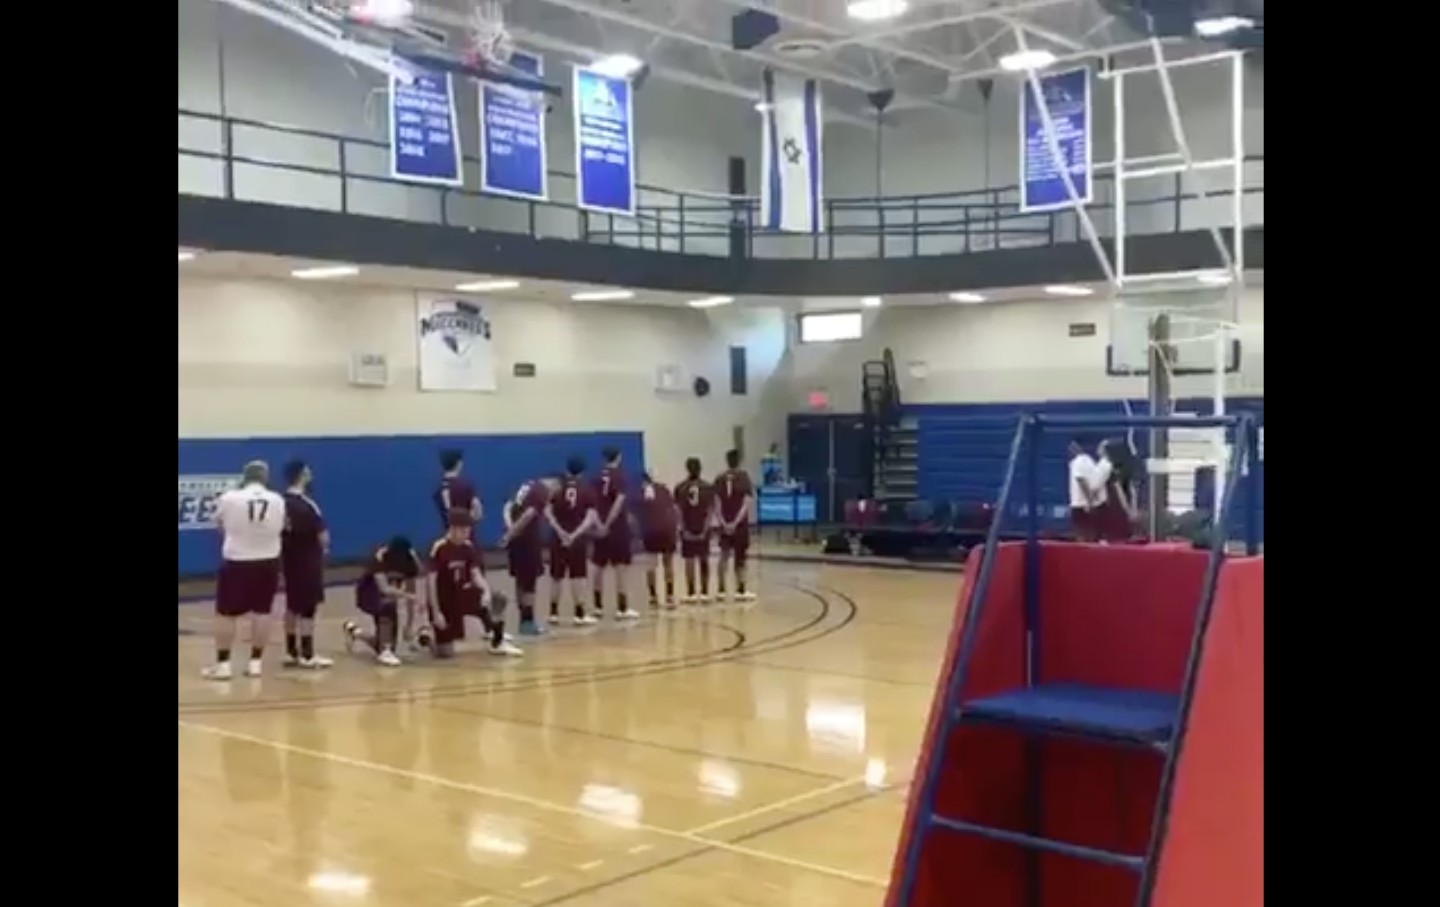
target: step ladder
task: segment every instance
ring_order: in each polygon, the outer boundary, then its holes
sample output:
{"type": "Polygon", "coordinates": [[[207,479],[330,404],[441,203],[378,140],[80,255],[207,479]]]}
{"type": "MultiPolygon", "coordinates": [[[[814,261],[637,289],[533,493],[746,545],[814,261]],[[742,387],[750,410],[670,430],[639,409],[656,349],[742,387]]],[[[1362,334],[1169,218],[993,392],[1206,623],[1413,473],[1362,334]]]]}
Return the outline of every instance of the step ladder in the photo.
{"type": "MultiPolygon", "coordinates": [[[[1128,689],[1042,677],[1038,577],[1041,552],[1037,476],[1041,433],[1123,427],[1163,428],[1172,423],[1234,430],[1236,463],[1249,463],[1258,446],[1258,427],[1251,415],[1190,418],[1022,417],[1013,440],[1007,471],[956,644],[952,643],[948,676],[932,716],[926,750],[917,769],[918,793],[913,794],[906,833],[886,907],[1006,907],[962,887],[917,901],[916,884],[927,847],[938,835],[963,835],[1019,849],[1025,853],[1028,896],[1019,902],[1044,907],[1035,855],[1049,854],[1126,871],[1134,877],[1133,898],[1124,898],[1124,907],[1149,907],[1166,835],[1178,759],[1186,741],[1188,715],[1225,551],[1225,532],[1215,533],[1201,581],[1189,641],[1179,690],[1128,689]],[[1013,735],[1026,754],[1027,821],[1040,826],[1044,793],[1035,763],[1037,741],[1061,739],[1084,746],[1129,749],[1159,764],[1146,845],[1131,853],[1048,837],[1036,827],[1001,827],[946,813],[936,802],[946,774],[978,771],[966,758],[964,728],[987,728],[991,734],[1013,735]],[[1005,546],[1024,560],[1023,623],[1023,680],[1019,686],[966,698],[968,674],[974,669],[991,599],[1002,527],[1020,470],[1029,474],[1028,541],[1005,546]]],[[[1236,508],[1237,491],[1244,469],[1228,474],[1218,524],[1226,526],[1236,508]]],[[[1257,488],[1248,482],[1243,494],[1248,509],[1258,502],[1257,488]]],[[[1091,548],[1103,555],[1107,548],[1066,543],[1073,549],[1091,548]]],[[[983,788],[990,783],[985,776],[966,779],[983,788]]],[[[1250,538],[1248,551],[1255,554],[1257,541],[1250,538]]]]}

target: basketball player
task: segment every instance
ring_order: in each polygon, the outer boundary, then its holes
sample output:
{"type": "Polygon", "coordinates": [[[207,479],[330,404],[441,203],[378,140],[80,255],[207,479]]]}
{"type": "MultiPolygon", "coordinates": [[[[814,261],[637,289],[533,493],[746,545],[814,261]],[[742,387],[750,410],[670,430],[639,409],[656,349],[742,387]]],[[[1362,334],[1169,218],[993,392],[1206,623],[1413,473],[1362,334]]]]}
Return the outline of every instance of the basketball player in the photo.
{"type": "Polygon", "coordinates": [[[323,669],[334,665],[331,659],[315,654],[314,622],[317,609],[324,599],[324,561],[329,548],[329,534],[319,506],[309,494],[312,472],[304,461],[294,460],[287,464],[283,473],[288,487],[284,495],[285,527],[282,537],[281,559],[286,605],[284,620],[286,647],[285,665],[312,669],[323,669]]]}
{"type": "Polygon", "coordinates": [[[1095,512],[1095,533],[1101,541],[1119,542],[1131,539],[1137,513],[1134,505],[1133,482],[1129,474],[1130,452],[1123,441],[1111,439],[1101,442],[1097,451],[1100,457],[1094,471],[1096,486],[1103,488],[1105,501],[1095,512]]]}
{"type": "Polygon", "coordinates": [[[1105,502],[1103,482],[1097,481],[1097,463],[1086,451],[1080,439],[1073,437],[1068,446],[1069,459],[1068,466],[1068,478],[1071,528],[1076,541],[1088,542],[1097,540],[1097,515],[1099,509],[1105,502]]]}
{"type": "Polygon", "coordinates": [[[425,571],[408,538],[398,535],[372,553],[356,586],[356,606],[374,619],[374,633],[364,635],[353,621],[346,621],[343,627],[347,649],[352,650],[357,642],[372,650],[381,666],[397,666],[402,663],[395,651],[401,611],[403,605],[407,635],[415,625],[420,598],[416,590],[416,581],[425,571]]]}
{"type": "Polygon", "coordinates": [[[592,547],[592,560],[596,567],[593,592],[595,614],[603,613],[603,594],[607,569],[615,577],[617,603],[616,620],[639,620],[640,614],[629,609],[627,590],[632,554],[632,542],[627,508],[626,479],[621,469],[621,454],[616,448],[608,447],[602,451],[603,465],[592,484],[592,494],[596,502],[599,521],[592,547]]]}
{"type": "Polygon", "coordinates": [[[729,564],[733,563],[737,602],[754,600],[755,594],[747,590],[747,558],[750,541],[749,524],[754,488],[748,473],[740,467],[741,457],[739,450],[731,449],[725,455],[727,469],[716,479],[715,486],[716,510],[719,533],[720,554],[717,572],[717,592],[720,599],[726,599],[726,571],[729,564]]]}
{"type": "Polygon", "coordinates": [[[478,525],[483,517],[483,509],[478,493],[469,479],[461,475],[463,468],[463,454],[457,450],[443,451],[440,458],[443,473],[441,481],[432,497],[440,516],[442,532],[448,529],[449,512],[456,509],[470,511],[474,521],[478,525]]]}
{"type": "Polygon", "coordinates": [[[435,656],[441,659],[454,656],[454,643],[465,638],[465,617],[478,617],[489,636],[489,652],[494,655],[519,656],[523,651],[506,640],[503,616],[504,598],[493,593],[485,575],[480,551],[473,544],[470,537],[472,519],[469,511],[457,510],[450,514],[448,531],[431,546],[429,558],[429,600],[433,605],[435,656]]]}
{"type": "Polygon", "coordinates": [[[269,636],[269,617],[278,588],[283,531],[285,524],[285,503],[281,496],[268,489],[268,464],[258,460],[247,463],[243,468],[241,487],[224,492],[217,502],[215,519],[223,536],[222,559],[217,579],[215,643],[216,663],[204,670],[203,675],[212,680],[232,679],[231,650],[236,634],[236,619],[246,615],[250,617],[250,657],[244,674],[256,678],[262,674],[263,652],[269,636]]]}
{"type": "Polygon", "coordinates": [[[567,460],[566,473],[546,506],[546,519],[553,533],[550,552],[550,575],[553,586],[550,617],[552,624],[558,620],[561,584],[568,588],[574,610],[573,625],[591,625],[598,622],[598,618],[585,612],[586,588],[588,584],[589,535],[599,521],[593,497],[583,478],[585,462],[576,456],[567,460]]]}
{"type": "MultiPolygon", "coordinates": [[[[520,632],[524,635],[541,635],[545,630],[535,621],[535,609],[538,581],[544,567],[543,536],[545,513],[553,488],[558,488],[559,482],[553,478],[522,482],[503,513],[505,532],[500,544],[507,552],[509,572],[515,583],[520,615],[520,632]]],[[[558,611],[558,590],[552,602],[552,613],[558,611]]]]}
{"type": "Polygon", "coordinates": [[[710,533],[714,510],[713,488],[702,479],[702,464],[698,458],[690,457],[685,464],[687,478],[675,488],[680,527],[680,549],[685,568],[686,594],[683,601],[690,604],[709,600],[710,563],[709,559],[710,533]],[[699,577],[698,595],[696,582],[697,566],[699,577]]]}
{"type": "Polygon", "coordinates": [[[663,567],[664,587],[664,607],[672,610],[676,604],[674,585],[674,557],[679,521],[675,500],[667,486],[654,480],[649,471],[641,473],[640,520],[643,547],[650,562],[645,565],[650,606],[654,608],[662,603],[657,593],[657,575],[663,567]]]}

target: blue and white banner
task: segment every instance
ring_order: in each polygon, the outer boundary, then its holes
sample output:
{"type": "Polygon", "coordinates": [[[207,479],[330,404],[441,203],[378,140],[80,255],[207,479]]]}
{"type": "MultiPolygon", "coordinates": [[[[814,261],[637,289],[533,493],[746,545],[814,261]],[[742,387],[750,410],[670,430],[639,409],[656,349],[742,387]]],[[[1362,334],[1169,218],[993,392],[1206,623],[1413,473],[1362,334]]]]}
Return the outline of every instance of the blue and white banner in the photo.
{"type": "Polygon", "coordinates": [[[1064,174],[1068,170],[1079,204],[1091,203],[1093,191],[1091,91],[1089,70],[1083,68],[1037,77],[1053,127],[1063,169],[1058,165],[1046,132],[1044,118],[1030,82],[1025,82],[1021,93],[1020,136],[1022,182],[1020,207],[1022,211],[1035,212],[1072,207],[1074,203],[1066,186],[1064,174]]]}
{"type": "Polygon", "coordinates": [[[241,477],[237,475],[178,475],[178,531],[216,530],[215,515],[218,499],[224,492],[238,487],[241,477]]]}
{"type": "Polygon", "coordinates": [[[408,85],[392,76],[390,83],[390,142],[391,174],[395,179],[433,185],[461,185],[463,181],[461,150],[452,81],[449,75],[416,70],[413,82],[408,85]]]}
{"type": "Polygon", "coordinates": [[[480,305],[463,300],[447,298],[428,298],[417,295],[417,325],[419,389],[423,391],[454,391],[493,392],[497,390],[497,383],[491,324],[480,305]]]}
{"type": "Polygon", "coordinates": [[[574,69],[572,106],[574,113],[578,208],[596,212],[634,216],[636,206],[632,87],[626,79],[605,75],[583,67],[574,69]]]}
{"type": "Polygon", "coordinates": [[[762,110],[764,114],[762,152],[761,224],[771,230],[818,233],[824,230],[823,206],[822,101],[819,85],[812,79],[804,80],[766,70],[764,74],[762,110]]]}
{"type": "MultiPolygon", "coordinates": [[[[547,200],[547,156],[545,126],[546,101],[539,93],[483,81],[480,87],[480,107],[482,192],[541,201],[547,200]]],[[[543,76],[543,62],[539,56],[517,51],[510,57],[509,66],[538,78],[543,76]]]]}

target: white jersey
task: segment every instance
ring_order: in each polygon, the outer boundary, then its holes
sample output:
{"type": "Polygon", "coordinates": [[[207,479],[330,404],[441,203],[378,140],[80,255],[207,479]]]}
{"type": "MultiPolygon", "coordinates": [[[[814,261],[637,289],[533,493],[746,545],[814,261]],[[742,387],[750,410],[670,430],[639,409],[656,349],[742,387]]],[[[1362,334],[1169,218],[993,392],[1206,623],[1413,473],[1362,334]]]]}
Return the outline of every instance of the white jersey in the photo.
{"type": "Polygon", "coordinates": [[[1090,509],[1092,505],[1097,507],[1106,501],[1106,492],[1099,468],[1093,458],[1087,454],[1081,453],[1070,459],[1068,468],[1070,505],[1072,509],[1090,509]],[[1081,484],[1081,479],[1095,496],[1093,502],[1087,496],[1081,484]]]}
{"type": "Polygon", "coordinates": [[[285,525],[285,504],[282,496],[257,483],[252,483],[241,488],[228,491],[221,495],[217,504],[216,519],[223,533],[222,558],[228,561],[254,561],[280,558],[283,532],[285,525]]]}

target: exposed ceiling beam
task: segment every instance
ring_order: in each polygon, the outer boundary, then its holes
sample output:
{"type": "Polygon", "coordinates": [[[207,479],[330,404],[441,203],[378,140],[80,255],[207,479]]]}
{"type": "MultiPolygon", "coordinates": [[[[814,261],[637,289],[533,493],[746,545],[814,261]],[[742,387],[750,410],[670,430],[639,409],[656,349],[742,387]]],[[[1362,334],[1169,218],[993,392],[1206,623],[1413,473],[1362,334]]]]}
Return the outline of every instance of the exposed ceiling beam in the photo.
{"type": "Polygon", "coordinates": [[[925,20],[917,20],[880,29],[852,34],[831,43],[832,47],[860,44],[873,44],[878,40],[884,40],[933,30],[951,25],[961,24],[978,20],[997,18],[1000,14],[1012,16],[1031,11],[1071,3],[1075,0],[1025,0],[999,8],[987,7],[925,20]]]}

